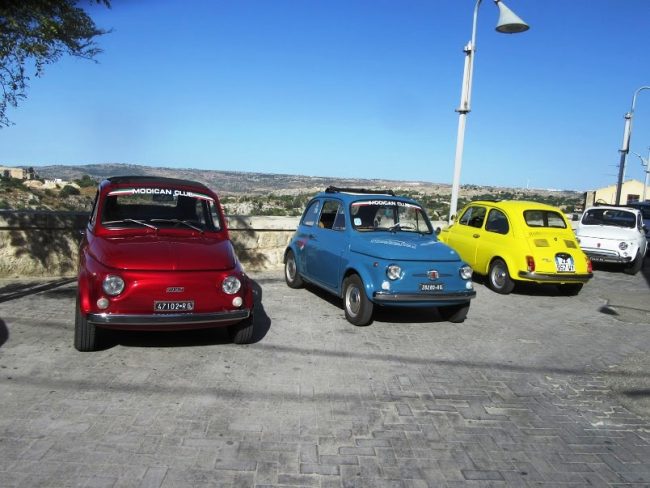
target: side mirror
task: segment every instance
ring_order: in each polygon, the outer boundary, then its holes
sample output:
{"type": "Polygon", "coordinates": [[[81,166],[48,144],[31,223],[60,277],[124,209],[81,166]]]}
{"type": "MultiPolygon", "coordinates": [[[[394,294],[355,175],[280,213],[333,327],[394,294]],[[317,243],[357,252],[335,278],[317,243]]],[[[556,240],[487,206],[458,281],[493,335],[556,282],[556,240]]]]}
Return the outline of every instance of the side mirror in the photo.
{"type": "Polygon", "coordinates": [[[577,213],[573,213],[572,216],[572,221],[579,221],[580,215],[577,213]]]}
{"type": "Polygon", "coordinates": [[[439,235],[441,232],[441,227],[436,227],[435,231],[436,235],[439,235]]]}

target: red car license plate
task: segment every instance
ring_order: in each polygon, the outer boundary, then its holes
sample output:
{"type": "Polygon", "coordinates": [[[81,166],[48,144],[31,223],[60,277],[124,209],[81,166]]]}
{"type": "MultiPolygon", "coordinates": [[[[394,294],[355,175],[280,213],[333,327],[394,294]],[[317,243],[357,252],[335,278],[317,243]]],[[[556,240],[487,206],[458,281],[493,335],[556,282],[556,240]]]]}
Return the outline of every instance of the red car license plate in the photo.
{"type": "Polygon", "coordinates": [[[179,311],[184,312],[192,311],[194,308],[194,301],[154,301],[154,312],[177,312],[179,311]]]}

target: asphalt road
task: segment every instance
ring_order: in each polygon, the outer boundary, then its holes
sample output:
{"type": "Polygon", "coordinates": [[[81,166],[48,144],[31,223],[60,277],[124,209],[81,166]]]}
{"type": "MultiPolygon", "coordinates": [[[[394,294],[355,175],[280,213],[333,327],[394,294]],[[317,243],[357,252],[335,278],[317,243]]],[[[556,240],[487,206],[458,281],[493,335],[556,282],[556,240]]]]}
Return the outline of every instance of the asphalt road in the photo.
{"type": "Polygon", "coordinates": [[[0,487],[309,487],[650,486],[650,268],[647,264],[643,274],[629,276],[611,269],[599,270],[577,297],[556,296],[551,288],[523,287],[507,297],[495,294],[480,283],[467,320],[462,325],[438,321],[435,311],[382,310],[370,326],[360,328],[347,324],[339,301],[312,289],[292,290],[284,284],[281,271],[252,274],[257,286],[256,343],[245,346],[230,344],[223,330],[176,333],[115,333],[106,350],[82,354],[72,348],[75,284],[66,279],[0,282],[0,487]]]}

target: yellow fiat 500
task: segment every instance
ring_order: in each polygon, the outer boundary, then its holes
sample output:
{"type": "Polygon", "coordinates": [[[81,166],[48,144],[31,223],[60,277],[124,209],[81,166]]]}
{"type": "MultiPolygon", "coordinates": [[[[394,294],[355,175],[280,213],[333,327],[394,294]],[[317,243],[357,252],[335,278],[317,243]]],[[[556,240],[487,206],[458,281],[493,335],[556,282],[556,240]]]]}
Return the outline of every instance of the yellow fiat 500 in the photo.
{"type": "Polygon", "coordinates": [[[592,263],[581,249],[570,225],[560,209],[549,205],[526,201],[505,201],[475,201],[468,204],[450,226],[440,232],[439,238],[456,250],[464,260],[473,268],[474,272],[487,277],[486,284],[497,293],[507,294],[512,291],[517,281],[556,285],[562,294],[575,296],[592,276],[592,263]]]}

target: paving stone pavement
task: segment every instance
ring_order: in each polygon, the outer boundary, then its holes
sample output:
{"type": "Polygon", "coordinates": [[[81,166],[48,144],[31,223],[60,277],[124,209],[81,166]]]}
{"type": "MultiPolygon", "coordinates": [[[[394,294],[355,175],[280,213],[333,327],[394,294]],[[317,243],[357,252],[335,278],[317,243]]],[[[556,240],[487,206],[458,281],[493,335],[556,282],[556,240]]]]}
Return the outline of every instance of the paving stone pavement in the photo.
{"type": "Polygon", "coordinates": [[[524,286],[508,297],[495,294],[480,283],[467,320],[462,325],[439,321],[435,311],[382,310],[369,327],[354,327],[345,321],[340,302],[312,288],[293,290],[285,286],[281,271],[251,273],[257,284],[257,343],[245,346],[230,344],[224,330],[142,334],[114,333],[108,348],[94,353],[78,353],[73,347],[75,283],[42,280],[38,283],[0,282],[0,487],[370,487],[453,487],[650,486],[650,411],[641,404],[649,398],[650,290],[647,265],[642,275],[630,276],[611,270],[599,270],[577,297],[554,296],[552,290],[524,286]],[[636,369],[624,369],[631,360],[636,369]]]}

